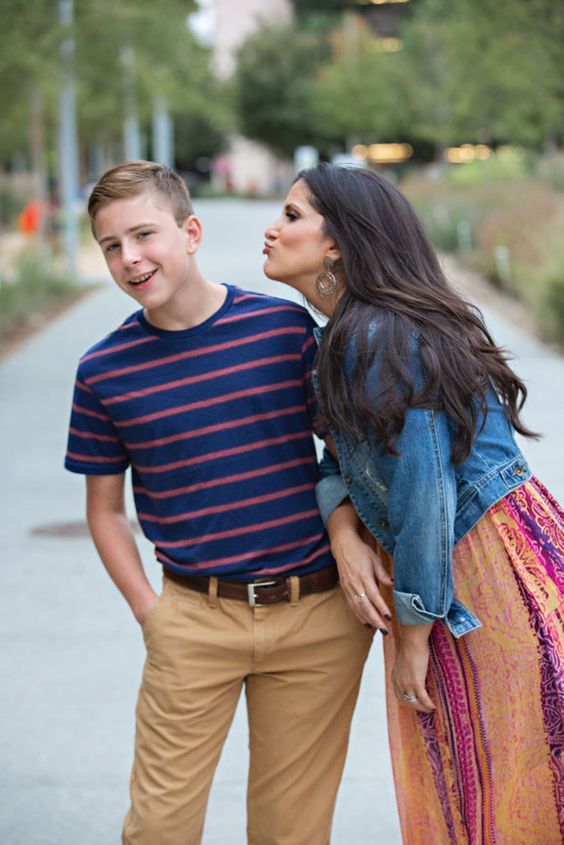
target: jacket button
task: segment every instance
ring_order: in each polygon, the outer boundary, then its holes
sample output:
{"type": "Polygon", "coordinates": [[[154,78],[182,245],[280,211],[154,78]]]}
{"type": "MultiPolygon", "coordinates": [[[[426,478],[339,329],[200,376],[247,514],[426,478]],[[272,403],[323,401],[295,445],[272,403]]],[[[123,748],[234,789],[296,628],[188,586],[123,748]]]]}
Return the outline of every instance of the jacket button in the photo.
{"type": "Polygon", "coordinates": [[[379,521],[379,526],[383,529],[387,529],[389,526],[389,524],[387,520],[383,519],[379,521]]]}
{"type": "Polygon", "coordinates": [[[344,480],[347,485],[353,484],[352,483],[352,477],[350,476],[345,476],[344,480]]]}
{"type": "Polygon", "coordinates": [[[525,473],[525,469],[522,465],[517,465],[514,472],[516,476],[520,477],[524,475],[525,473]]]}

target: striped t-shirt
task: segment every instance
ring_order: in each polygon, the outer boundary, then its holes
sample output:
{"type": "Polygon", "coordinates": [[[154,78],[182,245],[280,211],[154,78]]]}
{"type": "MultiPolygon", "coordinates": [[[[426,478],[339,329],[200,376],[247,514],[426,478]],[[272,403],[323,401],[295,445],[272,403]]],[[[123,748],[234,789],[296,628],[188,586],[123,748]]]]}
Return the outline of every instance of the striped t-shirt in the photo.
{"type": "Polygon", "coordinates": [[[315,350],[312,319],[303,308],[288,302],[227,286],[227,297],[221,308],[205,322],[188,330],[168,331],[151,326],[139,310],[88,352],[79,362],[65,465],[71,471],[86,474],[117,474],[131,467],[137,515],[145,535],[154,544],[158,561],[175,573],[216,575],[243,581],[277,573],[303,574],[331,565],[332,559],[314,493],[318,472],[310,419],[310,373],[315,350]]]}

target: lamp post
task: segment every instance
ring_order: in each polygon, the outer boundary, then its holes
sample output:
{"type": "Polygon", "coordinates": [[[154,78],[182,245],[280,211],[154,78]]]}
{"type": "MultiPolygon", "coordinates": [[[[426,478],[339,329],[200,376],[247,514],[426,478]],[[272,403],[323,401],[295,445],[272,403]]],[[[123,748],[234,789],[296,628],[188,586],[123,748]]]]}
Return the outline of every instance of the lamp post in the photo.
{"type": "Polygon", "coordinates": [[[142,158],[139,124],[137,113],[135,91],[135,79],[134,56],[133,49],[128,43],[121,48],[121,58],[123,70],[124,110],[123,137],[124,160],[136,160],[142,158]]]}
{"type": "Polygon", "coordinates": [[[166,99],[161,96],[157,96],[154,101],[153,112],[153,143],[152,147],[153,155],[153,160],[169,167],[174,167],[174,157],[173,126],[166,99]]]}
{"type": "Polygon", "coordinates": [[[72,32],[73,16],[73,0],[59,0],[59,21],[63,31],[63,35],[60,46],[61,68],[62,79],[59,100],[58,164],[60,196],[63,215],[64,250],[67,269],[70,275],[77,275],[77,251],[78,235],[75,202],[78,196],[78,166],[74,74],[74,40],[72,32]]]}

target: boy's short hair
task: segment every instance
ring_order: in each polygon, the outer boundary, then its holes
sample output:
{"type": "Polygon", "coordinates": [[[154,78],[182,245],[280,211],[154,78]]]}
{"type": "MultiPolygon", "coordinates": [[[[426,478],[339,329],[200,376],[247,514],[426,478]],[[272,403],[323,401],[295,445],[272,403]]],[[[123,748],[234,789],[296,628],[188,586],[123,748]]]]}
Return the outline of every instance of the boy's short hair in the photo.
{"type": "Polygon", "coordinates": [[[167,201],[178,225],[182,224],[194,211],[188,189],[184,181],[177,173],[167,166],[153,162],[141,160],[133,160],[121,164],[105,172],[93,189],[88,202],[88,212],[93,229],[97,213],[113,201],[135,197],[149,191],[159,194],[167,201]]]}

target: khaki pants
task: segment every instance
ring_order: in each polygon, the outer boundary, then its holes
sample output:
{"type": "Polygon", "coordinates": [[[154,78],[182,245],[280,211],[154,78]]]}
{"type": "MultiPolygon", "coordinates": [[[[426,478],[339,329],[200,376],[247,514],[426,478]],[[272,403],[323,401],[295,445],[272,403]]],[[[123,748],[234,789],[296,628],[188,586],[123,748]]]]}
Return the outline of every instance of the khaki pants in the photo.
{"type": "Polygon", "coordinates": [[[124,822],[123,845],[199,845],[211,781],[244,683],[246,691],[250,736],[250,766],[248,784],[248,840],[251,845],[328,845],[333,811],[346,754],[349,732],[363,666],[373,637],[350,612],[340,588],[265,607],[253,608],[237,600],[219,599],[193,592],[165,578],[163,592],[144,625],[147,656],[137,708],[135,757],[131,781],[131,807],[124,822]]]}

